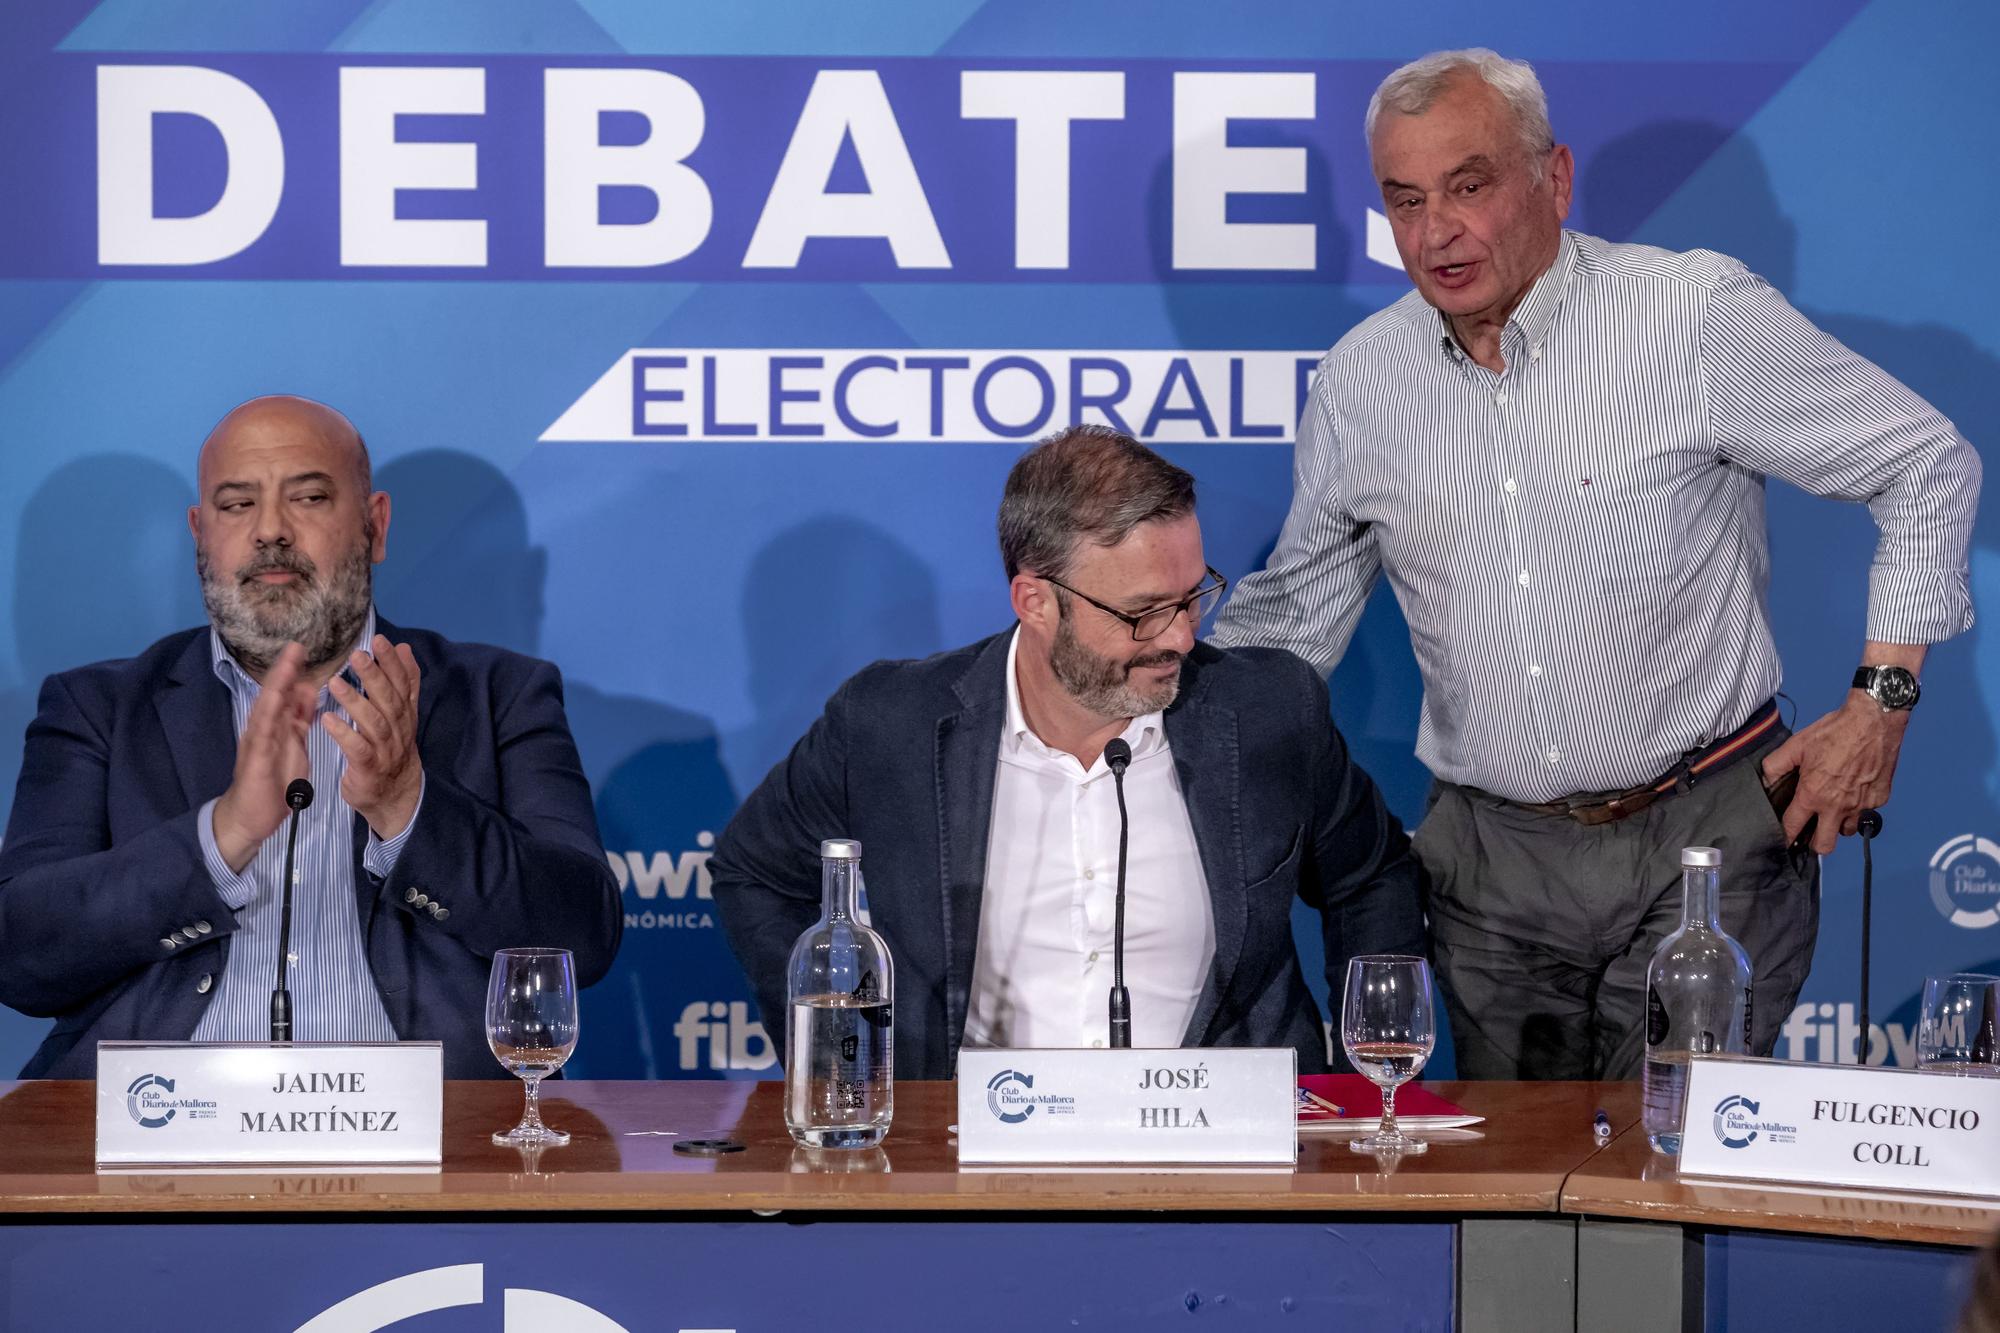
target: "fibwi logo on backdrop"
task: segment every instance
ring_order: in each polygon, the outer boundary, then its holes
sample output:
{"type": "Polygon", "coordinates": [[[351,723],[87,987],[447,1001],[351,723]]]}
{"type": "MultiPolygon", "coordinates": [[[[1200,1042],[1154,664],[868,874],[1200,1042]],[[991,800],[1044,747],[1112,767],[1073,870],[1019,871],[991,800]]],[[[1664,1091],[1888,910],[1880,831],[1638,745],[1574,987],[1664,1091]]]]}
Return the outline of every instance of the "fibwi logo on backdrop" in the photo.
{"type": "MultiPolygon", "coordinates": [[[[1805,1001],[1796,1005],[1783,1024],[1775,1054],[1782,1059],[1823,1064],[1854,1064],[1861,1040],[1857,1007],[1851,1000],[1838,1003],[1805,1001]]],[[[1914,1025],[1886,1018],[1868,1025],[1868,1064],[1913,1068],[1917,1064],[1914,1025]]]]}
{"type": "Polygon", "coordinates": [[[711,906],[713,894],[709,864],[715,839],[714,833],[704,830],[696,835],[696,848],[675,853],[667,851],[606,851],[606,856],[628,908],[625,913],[625,929],[713,929],[716,924],[711,906]]]}
{"type": "Polygon", "coordinates": [[[671,1030],[678,1044],[678,1067],[683,1071],[762,1071],[778,1063],[773,1045],[763,1024],[751,1017],[749,1005],[744,1001],[697,1000],[687,1004],[671,1030]]]}
{"type": "Polygon", "coordinates": [[[1952,924],[1967,929],[1984,929],[2000,923],[2000,843],[1969,833],[1956,836],[1939,847],[1930,860],[1930,890],[1933,903],[1944,918],[1952,924]]]}

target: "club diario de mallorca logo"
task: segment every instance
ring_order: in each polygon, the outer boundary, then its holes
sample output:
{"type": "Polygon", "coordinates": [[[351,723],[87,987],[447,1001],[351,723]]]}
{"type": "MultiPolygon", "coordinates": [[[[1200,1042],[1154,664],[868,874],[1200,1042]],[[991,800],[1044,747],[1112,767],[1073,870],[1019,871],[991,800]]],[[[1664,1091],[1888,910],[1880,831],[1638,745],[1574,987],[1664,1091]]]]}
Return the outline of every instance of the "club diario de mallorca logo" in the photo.
{"type": "Polygon", "coordinates": [[[1954,837],[1938,848],[1930,861],[1930,892],[1935,906],[1950,924],[1968,929],[1984,929],[2000,923],[2000,843],[1968,833],[1954,837]]]}
{"type": "Polygon", "coordinates": [[[990,1111],[1003,1123],[1016,1124],[1027,1120],[1036,1108],[1032,1098],[1033,1076],[1010,1069],[1001,1071],[990,1079],[987,1088],[987,1100],[990,1111]]]}
{"type": "Polygon", "coordinates": [[[126,1089],[126,1107],[131,1118],[143,1129],[161,1129],[184,1113],[187,1120],[212,1120],[218,1116],[217,1102],[190,1096],[177,1096],[175,1080],[149,1072],[136,1078],[126,1089]]]}
{"type": "Polygon", "coordinates": [[[1035,1092],[1033,1075],[1009,1068],[994,1075],[987,1084],[987,1104],[992,1114],[1002,1123],[1017,1124],[1027,1121],[1038,1108],[1048,1115],[1074,1115],[1076,1106],[1074,1097],[1045,1091],[1035,1092]]]}
{"type": "Polygon", "coordinates": [[[1713,1112],[1712,1123],[1714,1134],[1725,1148],[1744,1149],[1763,1135],[1772,1143],[1791,1143],[1796,1141],[1797,1126],[1769,1119],[1760,1119],[1761,1104],[1740,1095],[1731,1094],[1718,1103],[1713,1112]]]}
{"type": "Polygon", "coordinates": [[[127,1109],[133,1120],[142,1127],[150,1129],[161,1128],[174,1119],[178,1107],[166,1097],[175,1091],[174,1081],[154,1074],[145,1074],[134,1080],[128,1087],[126,1095],[127,1109]]]}

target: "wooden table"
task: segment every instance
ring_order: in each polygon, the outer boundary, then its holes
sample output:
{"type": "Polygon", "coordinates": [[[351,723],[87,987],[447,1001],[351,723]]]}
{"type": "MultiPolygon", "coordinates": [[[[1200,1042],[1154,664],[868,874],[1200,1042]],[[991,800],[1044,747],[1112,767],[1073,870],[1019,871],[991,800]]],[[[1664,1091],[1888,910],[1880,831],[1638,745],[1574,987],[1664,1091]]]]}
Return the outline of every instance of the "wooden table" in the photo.
{"type": "Polygon", "coordinates": [[[197,1212],[512,1212],[527,1206],[584,1212],[921,1211],[1006,1210],[1308,1212],[1554,1213],[1567,1175],[1598,1150],[1590,1122],[1601,1106],[1620,1130],[1637,1122],[1638,1094],[1632,1085],[1438,1083],[1429,1087],[1488,1121],[1435,1143],[1428,1153],[1387,1164],[1351,1151],[1337,1135],[1303,1135],[1298,1171],[960,1169],[950,1128],[956,1117],[955,1084],[900,1084],[895,1121],[885,1147],[867,1153],[795,1149],[782,1121],[781,1085],[771,1082],[562,1082],[546,1085],[544,1121],[573,1134],[572,1144],[534,1157],[490,1144],[490,1134],[519,1118],[521,1086],[497,1081],[445,1085],[445,1165],[437,1173],[97,1174],[93,1162],[93,1084],[82,1082],[0,1083],[0,1141],[10,1146],[0,1173],[0,1214],[197,1212]],[[723,1138],[742,1142],[746,1151],[715,1158],[690,1158],[672,1152],[678,1138],[723,1138]]]}
{"type": "Polygon", "coordinates": [[[444,1167],[419,1173],[297,1171],[97,1173],[93,1162],[92,1084],[0,1082],[0,1269],[13,1311],[35,1312],[35,1327],[178,1326],[138,1300],[229,1254],[245,1323],[203,1310],[205,1328],[294,1328],[346,1300],[424,1300],[417,1309],[508,1302],[507,1319],[581,1331],[850,1327],[821,1317],[828,1273],[872,1271],[870,1333],[905,1328],[1147,1327],[1198,1311],[1226,1327],[1452,1327],[1463,1330],[1641,1330],[1759,1325],[1742,1312],[1810,1289],[1824,1307],[1816,1327],[1933,1327],[1957,1299],[1947,1288],[2000,1217],[1981,1203],[1684,1182],[1644,1144],[1635,1084],[1429,1084],[1487,1122],[1394,1163],[1352,1153],[1341,1136],[1303,1135],[1297,1171],[960,1169],[954,1148],[952,1084],[899,1085],[895,1126],[884,1148],[856,1154],[795,1149],[782,1125],[780,1086],[769,1082],[557,1083],[543,1096],[546,1121],[573,1134],[571,1145],[531,1155],[489,1143],[520,1111],[520,1086],[496,1081],[446,1085],[444,1167]],[[677,1155],[671,1145],[683,1138],[731,1138],[745,1150],[714,1158],[677,1155]],[[1616,1132],[1607,1148],[1590,1131],[1600,1106],[1616,1132]],[[130,1279],[110,1284],[79,1276],[116,1269],[130,1279]],[[1885,1323],[1870,1298],[1908,1316],[1885,1323]]]}

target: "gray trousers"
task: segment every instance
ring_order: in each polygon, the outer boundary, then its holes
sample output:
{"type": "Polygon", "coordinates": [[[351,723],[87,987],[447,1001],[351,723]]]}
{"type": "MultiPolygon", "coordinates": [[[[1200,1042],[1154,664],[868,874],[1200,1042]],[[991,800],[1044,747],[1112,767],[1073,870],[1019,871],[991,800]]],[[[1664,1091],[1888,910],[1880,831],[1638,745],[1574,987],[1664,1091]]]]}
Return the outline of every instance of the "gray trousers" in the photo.
{"type": "Polygon", "coordinates": [[[1809,971],[1819,923],[1819,867],[1816,855],[1791,851],[1762,785],[1759,761],[1788,735],[1782,729],[1751,754],[1620,822],[1586,827],[1565,816],[1531,812],[1480,791],[1439,782],[1413,843],[1431,879],[1430,915],[1435,957],[1463,1079],[1632,1079],[1641,1073],[1647,965],[1659,942],[1679,927],[1682,905],[1679,852],[1684,846],[1711,845],[1721,849],[1720,923],[1749,954],[1753,971],[1752,1054],[1768,1055],[1809,971]]]}

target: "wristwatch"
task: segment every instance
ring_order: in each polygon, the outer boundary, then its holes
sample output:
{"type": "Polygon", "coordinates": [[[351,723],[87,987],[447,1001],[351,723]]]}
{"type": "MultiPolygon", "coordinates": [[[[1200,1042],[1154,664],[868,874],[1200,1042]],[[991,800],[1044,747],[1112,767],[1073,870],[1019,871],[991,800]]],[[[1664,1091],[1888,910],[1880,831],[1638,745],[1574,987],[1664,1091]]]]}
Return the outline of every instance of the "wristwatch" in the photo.
{"type": "Polygon", "coordinates": [[[1921,692],[1917,679],[1913,673],[1899,666],[1864,666],[1858,669],[1852,681],[1852,687],[1864,691],[1872,697],[1884,711],[1908,711],[1918,702],[1921,692]]]}

